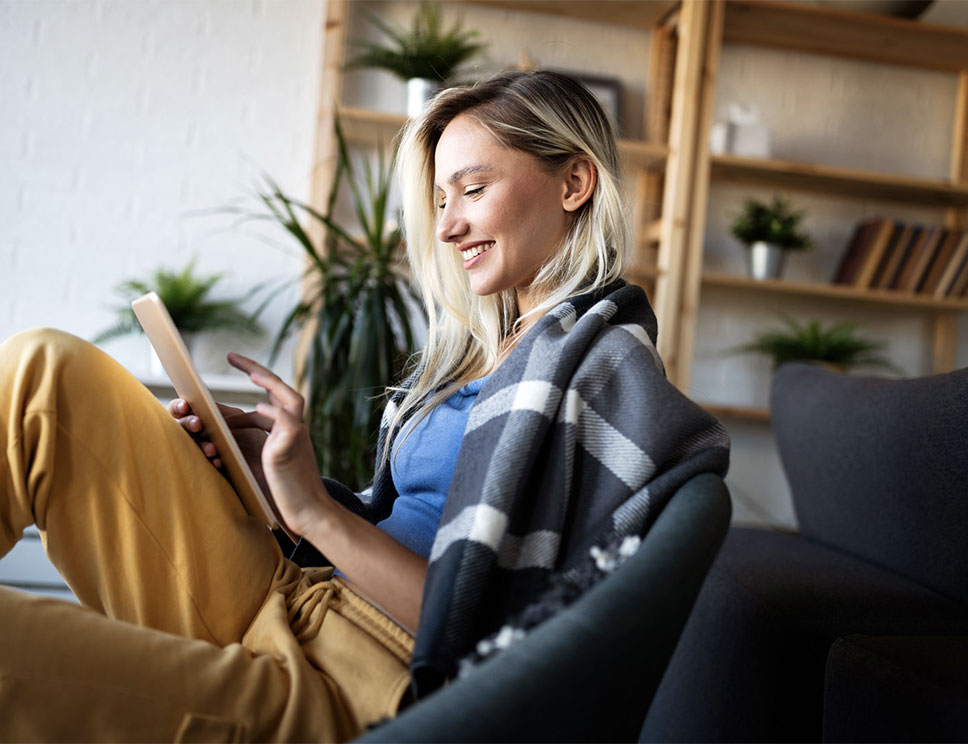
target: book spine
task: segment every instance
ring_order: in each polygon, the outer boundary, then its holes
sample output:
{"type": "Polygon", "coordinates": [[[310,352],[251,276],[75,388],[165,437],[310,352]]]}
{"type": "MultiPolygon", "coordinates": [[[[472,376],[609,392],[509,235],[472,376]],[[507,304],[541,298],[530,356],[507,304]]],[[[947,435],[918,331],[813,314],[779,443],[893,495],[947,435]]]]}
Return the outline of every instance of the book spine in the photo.
{"type": "Polygon", "coordinates": [[[853,283],[856,288],[869,288],[880,266],[895,226],[894,220],[880,220],[870,248],[853,283]]]}
{"type": "Polygon", "coordinates": [[[965,273],[965,267],[968,260],[968,231],[952,231],[953,236],[957,240],[957,244],[947,265],[934,291],[934,297],[943,298],[952,295],[954,287],[962,273],[965,273]]]}
{"type": "Polygon", "coordinates": [[[957,230],[946,230],[944,239],[939,242],[933,259],[918,290],[921,293],[933,295],[951,259],[960,236],[957,230]]]}
{"type": "Polygon", "coordinates": [[[904,256],[906,248],[913,230],[912,226],[901,223],[897,223],[893,232],[880,267],[872,283],[873,288],[888,289],[896,275],[901,262],[904,256]]]}

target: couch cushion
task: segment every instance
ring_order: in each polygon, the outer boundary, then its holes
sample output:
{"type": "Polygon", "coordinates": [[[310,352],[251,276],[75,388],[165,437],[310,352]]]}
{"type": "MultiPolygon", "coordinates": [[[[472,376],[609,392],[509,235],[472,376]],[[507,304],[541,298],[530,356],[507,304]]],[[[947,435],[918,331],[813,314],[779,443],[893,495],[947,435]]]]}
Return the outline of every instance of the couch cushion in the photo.
{"type": "Polygon", "coordinates": [[[844,375],[810,364],[785,364],[774,377],[770,401],[774,431],[783,466],[790,483],[801,534],[875,562],[962,601],[968,603],[968,561],[966,555],[968,528],[968,370],[911,379],[893,379],[844,375]]]}
{"type": "Polygon", "coordinates": [[[824,742],[892,742],[965,741],[968,732],[968,636],[878,637],[855,635],[839,639],[831,647],[826,666],[823,730],[824,742]]]}
{"type": "Polygon", "coordinates": [[[848,556],[829,547],[793,535],[761,530],[732,528],[712,568],[648,714],[643,731],[643,741],[817,741],[821,738],[825,660],[835,638],[852,633],[910,635],[919,633],[968,634],[968,608],[940,594],[868,562],[848,556]]]}

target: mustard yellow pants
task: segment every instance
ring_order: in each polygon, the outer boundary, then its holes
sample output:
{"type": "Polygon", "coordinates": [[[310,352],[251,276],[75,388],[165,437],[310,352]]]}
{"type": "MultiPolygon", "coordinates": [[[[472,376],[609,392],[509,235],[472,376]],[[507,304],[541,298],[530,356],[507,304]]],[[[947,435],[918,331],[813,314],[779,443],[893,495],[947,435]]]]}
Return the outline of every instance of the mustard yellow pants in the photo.
{"type": "Polygon", "coordinates": [[[90,344],[64,333],[46,330],[21,333],[0,346],[0,556],[9,551],[29,524],[38,526],[49,557],[84,606],[0,588],[0,741],[333,741],[350,739],[368,725],[394,714],[407,686],[412,637],[326,572],[302,570],[284,558],[267,527],[248,515],[232,489],[160,403],[118,364],[90,344]]]}

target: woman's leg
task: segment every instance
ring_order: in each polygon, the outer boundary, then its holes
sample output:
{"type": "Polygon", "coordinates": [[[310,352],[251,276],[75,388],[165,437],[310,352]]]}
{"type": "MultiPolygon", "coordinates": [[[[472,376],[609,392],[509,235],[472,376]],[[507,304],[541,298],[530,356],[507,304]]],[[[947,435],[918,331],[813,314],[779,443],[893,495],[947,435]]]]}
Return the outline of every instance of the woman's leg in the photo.
{"type": "Polygon", "coordinates": [[[234,643],[222,648],[201,640],[190,639],[116,620],[75,604],[0,588],[0,741],[32,742],[175,741],[343,741],[357,734],[361,728],[334,682],[310,664],[287,624],[283,595],[274,592],[258,618],[263,645],[272,645],[269,653],[252,653],[248,645],[234,643]]]}
{"type": "Polygon", "coordinates": [[[32,522],[40,529],[48,554],[82,603],[112,617],[225,646],[239,640],[271,590],[298,578],[298,569],[283,558],[269,530],[255,518],[249,517],[232,489],[160,403],[120,365],[91,344],[61,332],[45,330],[21,333],[0,346],[0,555],[6,553],[32,522]]]}

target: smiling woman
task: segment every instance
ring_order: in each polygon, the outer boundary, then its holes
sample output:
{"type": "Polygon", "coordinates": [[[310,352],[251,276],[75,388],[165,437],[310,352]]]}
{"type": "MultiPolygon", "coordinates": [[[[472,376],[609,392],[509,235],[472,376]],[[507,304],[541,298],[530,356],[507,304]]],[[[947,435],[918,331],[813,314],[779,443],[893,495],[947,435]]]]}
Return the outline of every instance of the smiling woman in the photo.
{"type": "Polygon", "coordinates": [[[32,523],[45,532],[51,559],[89,611],[0,591],[0,739],[344,740],[396,712],[409,690],[418,699],[513,641],[584,592],[630,555],[676,488],[700,472],[726,473],[729,443],[721,425],[669,385],[655,347],[656,322],[644,292],[619,278],[628,242],[615,143],[607,119],[587,89],[563,74],[508,73],[471,88],[445,90],[407,130],[400,149],[408,254],[430,318],[427,342],[408,378],[392,389],[381,425],[373,486],[361,495],[319,474],[303,418],[303,397],[278,376],[246,357],[230,354],[230,362],[268,396],[253,413],[225,408],[227,422],[299,544],[286,556],[264,525],[246,513],[219,470],[220,456],[188,403],[176,399],[167,411],[125,370],[90,344],[54,330],[19,333],[0,350],[0,555],[32,523]]]}

